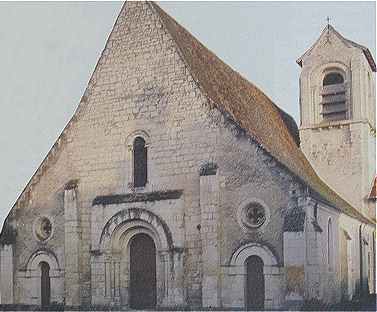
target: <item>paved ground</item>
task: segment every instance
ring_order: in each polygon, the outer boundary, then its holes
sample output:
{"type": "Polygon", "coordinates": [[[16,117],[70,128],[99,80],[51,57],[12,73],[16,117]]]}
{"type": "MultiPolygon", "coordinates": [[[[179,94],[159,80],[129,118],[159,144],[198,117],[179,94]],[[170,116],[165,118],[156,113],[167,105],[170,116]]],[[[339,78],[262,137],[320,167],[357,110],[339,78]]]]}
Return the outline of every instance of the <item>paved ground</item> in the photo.
{"type": "Polygon", "coordinates": [[[375,295],[370,295],[360,300],[354,300],[352,301],[339,303],[335,305],[329,305],[327,306],[315,304],[309,304],[303,307],[302,310],[305,311],[376,311],[376,295],[374,294],[375,295]]]}
{"type": "Polygon", "coordinates": [[[341,303],[335,306],[334,305],[335,310],[342,311],[376,311],[376,295],[374,294],[375,295],[370,295],[362,300],[358,301],[353,301],[346,303],[341,303]]]}
{"type": "MultiPolygon", "coordinates": [[[[345,302],[330,306],[319,305],[314,303],[306,305],[299,310],[304,311],[377,311],[376,306],[376,295],[369,295],[369,296],[360,300],[356,300],[348,302],[345,302]]],[[[120,311],[119,308],[106,309],[99,307],[77,307],[51,306],[47,308],[42,308],[38,306],[16,305],[0,305],[0,311],[68,311],[120,311]]],[[[197,310],[192,310],[188,309],[182,310],[176,310],[172,309],[168,311],[199,311],[197,310]]],[[[207,309],[201,311],[222,311],[219,309],[207,309]]],[[[144,312],[141,310],[136,310],[139,312],[144,312]]],[[[149,312],[153,310],[144,310],[149,312]]],[[[121,310],[126,312],[126,309],[121,310]]],[[[231,311],[230,309],[225,311],[231,311]]],[[[159,311],[164,311],[162,310],[156,310],[159,311]]]]}

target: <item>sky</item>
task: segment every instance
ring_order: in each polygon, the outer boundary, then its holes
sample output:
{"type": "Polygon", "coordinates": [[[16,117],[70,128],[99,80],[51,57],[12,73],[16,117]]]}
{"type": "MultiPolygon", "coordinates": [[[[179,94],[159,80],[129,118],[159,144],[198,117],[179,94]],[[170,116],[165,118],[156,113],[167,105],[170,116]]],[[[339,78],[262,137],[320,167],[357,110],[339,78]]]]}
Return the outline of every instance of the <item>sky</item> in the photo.
{"type": "MultiPolygon", "coordinates": [[[[121,7],[123,2],[35,2],[0,2],[0,225],[24,188],[73,114],[83,93],[121,7]]],[[[345,37],[369,47],[375,59],[376,15],[375,2],[159,2],[160,6],[224,61],[264,91],[276,104],[294,117],[299,124],[298,98],[300,68],[295,62],[316,40],[327,23],[325,18],[330,17],[330,23],[345,37]]]]}

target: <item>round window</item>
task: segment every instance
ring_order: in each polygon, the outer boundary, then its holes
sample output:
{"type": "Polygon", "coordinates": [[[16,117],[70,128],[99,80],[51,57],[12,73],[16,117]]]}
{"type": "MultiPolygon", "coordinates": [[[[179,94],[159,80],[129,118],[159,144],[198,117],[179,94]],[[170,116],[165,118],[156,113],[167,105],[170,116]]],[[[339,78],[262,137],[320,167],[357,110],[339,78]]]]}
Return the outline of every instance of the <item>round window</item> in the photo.
{"type": "Polygon", "coordinates": [[[52,224],[50,220],[46,217],[41,217],[37,222],[35,228],[35,232],[36,236],[39,240],[43,241],[47,239],[51,236],[52,232],[52,224]]]}
{"type": "Polygon", "coordinates": [[[262,225],[266,221],[266,217],[265,210],[261,204],[257,203],[253,203],[246,206],[244,214],[245,214],[245,220],[247,224],[248,225],[254,227],[258,227],[262,225]]]}
{"type": "Polygon", "coordinates": [[[253,201],[241,206],[239,210],[238,217],[239,222],[241,226],[244,230],[252,229],[256,229],[261,227],[268,222],[269,218],[269,212],[260,202],[253,201]]]}
{"type": "Polygon", "coordinates": [[[246,225],[254,228],[259,227],[265,223],[266,219],[266,215],[264,207],[261,204],[257,203],[251,203],[244,208],[244,216],[243,220],[246,225]]]}

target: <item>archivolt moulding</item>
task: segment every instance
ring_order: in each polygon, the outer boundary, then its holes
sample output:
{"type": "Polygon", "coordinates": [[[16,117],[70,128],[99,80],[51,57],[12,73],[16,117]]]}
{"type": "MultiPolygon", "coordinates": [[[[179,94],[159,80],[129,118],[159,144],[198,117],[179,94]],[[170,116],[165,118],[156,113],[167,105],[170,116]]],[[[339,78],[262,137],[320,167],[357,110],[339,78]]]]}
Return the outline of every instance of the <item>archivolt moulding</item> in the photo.
{"type": "Polygon", "coordinates": [[[38,250],[32,254],[28,260],[26,267],[27,271],[31,274],[33,273],[31,272],[39,272],[39,266],[41,262],[47,262],[50,268],[50,277],[59,276],[59,274],[61,270],[56,256],[50,252],[46,250],[38,250]]]}
{"type": "Polygon", "coordinates": [[[173,248],[173,242],[172,235],[166,223],[158,216],[152,212],[142,208],[130,208],[121,211],[114,215],[105,225],[101,234],[99,246],[100,247],[100,251],[111,250],[115,251],[121,248],[121,245],[124,237],[128,235],[127,233],[136,229],[142,229],[149,232],[149,233],[154,239],[157,246],[156,247],[160,246],[161,249],[169,250],[173,248]]]}
{"type": "Polygon", "coordinates": [[[231,258],[229,264],[233,266],[243,266],[247,258],[251,256],[255,255],[261,258],[265,266],[277,266],[278,264],[276,258],[270,249],[266,246],[256,243],[249,243],[240,247],[233,253],[231,258]]]}

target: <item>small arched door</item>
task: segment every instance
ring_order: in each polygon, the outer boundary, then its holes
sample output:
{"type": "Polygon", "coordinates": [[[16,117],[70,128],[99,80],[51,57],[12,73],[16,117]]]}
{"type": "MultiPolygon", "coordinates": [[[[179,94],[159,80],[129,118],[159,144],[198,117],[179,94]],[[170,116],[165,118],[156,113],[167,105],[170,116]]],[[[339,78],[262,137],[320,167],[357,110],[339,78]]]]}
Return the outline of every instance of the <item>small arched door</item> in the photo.
{"type": "Polygon", "coordinates": [[[254,255],[247,258],[245,262],[246,268],[246,289],[245,298],[246,308],[249,310],[260,310],[264,308],[265,292],[265,286],[264,275],[263,270],[264,264],[261,258],[254,255]]]}
{"type": "Polygon", "coordinates": [[[140,309],[156,307],[156,250],[154,242],[152,238],[146,234],[141,233],[134,236],[131,241],[130,246],[130,304],[131,308],[140,309]]]}
{"type": "Polygon", "coordinates": [[[46,262],[42,262],[40,263],[41,275],[41,306],[45,306],[50,304],[50,295],[51,297],[50,290],[50,267],[48,263],[46,262]]]}

